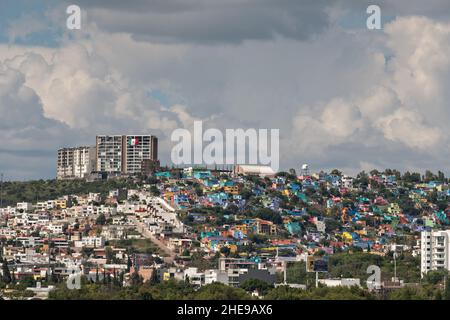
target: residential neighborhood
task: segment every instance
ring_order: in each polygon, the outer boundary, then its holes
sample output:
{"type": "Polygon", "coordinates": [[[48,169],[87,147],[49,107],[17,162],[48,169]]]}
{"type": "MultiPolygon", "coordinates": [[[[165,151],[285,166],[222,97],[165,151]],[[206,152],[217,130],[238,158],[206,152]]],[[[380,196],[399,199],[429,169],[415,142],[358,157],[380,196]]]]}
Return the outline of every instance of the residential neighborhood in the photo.
{"type": "Polygon", "coordinates": [[[130,177],[116,177],[100,182],[81,182],[77,180],[42,182],[48,184],[63,184],[62,193],[72,184],[79,183],[83,189],[94,183],[105,185],[107,191],[63,194],[55,198],[11,203],[8,197],[22,182],[5,182],[3,188],[3,206],[0,210],[0,255],[2,263],[0,283],[0,296],[4,299],[50,299],[82,289],[71,289],[66,285],[78,277],[81,287],[92,285],[116,286],[118,291],[141,286],[188,284],[193,291],[219,283],[237,289],[244,289],[249,298],[274,297],[281,290],[305,291],[320,287],[357,287],[360,295],[387,299],[418,292],[426,285],[431,295],[444,295],[450,260],[449,230],[450,220],[450,187],[448,179],[440,172],[436,175],[428,171],[423,175],[393,170],[362,172],[353,178],[339,171],[310,173],[309,167],[305,165],[301,169],[275,173],[261,166],[227,169],[199,167],[174,168],[162,167],[146,176],[130,177]],[[368,268],[371,264],[381,269],[381,277],[370,285],[368,268]],[[112,183],[120,187],[108,189],[112,183]]]}

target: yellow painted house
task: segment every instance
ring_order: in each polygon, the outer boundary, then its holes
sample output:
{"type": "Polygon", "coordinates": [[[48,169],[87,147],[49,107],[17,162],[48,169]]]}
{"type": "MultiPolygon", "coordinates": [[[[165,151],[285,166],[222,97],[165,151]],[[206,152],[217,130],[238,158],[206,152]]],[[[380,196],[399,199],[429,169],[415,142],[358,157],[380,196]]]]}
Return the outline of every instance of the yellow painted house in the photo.
{"type": "Polygon", "coordinates": [[[396,203],[390,203],[388,207],[387,208],[388,213],[390,214],[397,215],[401,213],[401,210],[398,204],[396,203]]]}
{"type": "Polygon", "coordinates": [[[235,185],[231,186],[224,186],[223,188],[224,192],[230,194],[234,195],[238,195],[240,191],[240,187],[238,185],[235,185]]]}
{"type": "Polygon", "coordinates": [[[227,244],[229,245],[217,245],[217,249],[219,252],[221,248],[224,247],[228,247],[230,249],[230,253],[236,253],[237,251],[237,245],[231,244],[227,244]]]}
{"type": "Polygon", "coordinates": [[[351,233],[347,232],[343,232],[342,234],[342,238],[345,243],[352,243],[353,241],[353,235],[352,237],[351,233]]]}
{"type": "Polygon", "coordinates": [[[67,207],[67,200],[63,199],[59,199],[55,200],[55,207],[62,209],[66,209],[67,207]]]}

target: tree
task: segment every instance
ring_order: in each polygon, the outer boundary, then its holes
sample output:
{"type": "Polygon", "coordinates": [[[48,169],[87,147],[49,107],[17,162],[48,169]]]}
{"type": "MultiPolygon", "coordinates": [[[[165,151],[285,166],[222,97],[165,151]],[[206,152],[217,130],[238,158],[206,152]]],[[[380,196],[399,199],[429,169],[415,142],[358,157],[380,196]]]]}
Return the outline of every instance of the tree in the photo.
{"type": "Polygon", "coordinates": [[[203,188],[202,190],[201,186],[197,185],[195,188],[195,192],[197,196],[203,196],[203,188]]]}
{"type": "Polygon", "coordinates": [[[153,184],[150,188],[150,193],[154,196],[159,196],[160,194],[160,190],[154,185],[153,184]]]}
{"type": "Polygon", "coordinates": [[[114,258],[114,253],[111,247],[109,247],[109,246],[105,248],[105,253],[107,261],[107,263],[112,263],[115,257],[114,258]]]}
{"type": "Polygon", "coordinates": [[[21,278],[18,286],[21,290],[25,290],[28,287],[34,287],[35,283],[34,278],[30,275],[24,276],[26,277],[21,278]]]}
{"type": "Polygon", "coordinates": [[[106,274],[106,268],[103,268],[103,279],[102,277],[103,284],[106,284],[107,283],[106,274]]]}
{"type": "Polygon", "coordinates": [[[306,263],[304,262],[294,262],[296,263],[291,263],[287,264],[286,269],[286,274],[287,282],[289,283],[302,284],[306,284],[308,275],[306,271],[306,263]]]}
{"type": "Polygon", "coordinates": [[[98,283],[99,281],[99,273],[98,264],[96,268],[95,283],[98,283]]]}
{"type": "Polygon", "coordinates": [[[446,284],[444,292],[444,296],[443,299],[446,300],[450,300],[450,282],[448,278],[448,275],[446,275],[446,284]]]}
{"type": "Polygon", "coordinates": [[[227,257],[230,253],[230,248],[225,246],[220,248],[220,253],[227,257]]]}
{"type": "Polygon", "coordinates": [[[258,279],[246,279],[240,286],[240,287],[248,292],[252,292],[256,290],[259,294],[266,295],[272,287],[274,286],[262,280],[258,279]]]}
{"type": "Polygon", "coordinates": [[[127,263],[127,267],[126,271],[129,272],[132,265],[132,263],[131,259],[130,254],[128,254],[127,263]]]}
{"type": "Polygon", "coordinates": [[[7,261],[6,259],[3,260],[2,269],[2,275],[3,273],[2,279],[5,284],[10,284],[12,281],[12,279],[10,271],[8,266],[7,261]]]}
{"type": "Polygon", "coordinates": [[[137,271],[134,271],[131,276],[130,281],[131,279],[131,285],[134,286],[138,286],[143,284],[143,278],[139,275],[137,271]]]}
{"type": "Polygon", "coordinates": [[[428,272],[427,273],[424,278],[424,282],[429,283],[435,285],[443,281],[446,276],[448,276],[448,271],[444,269],[440,269],[442,270],[432,270],[428,272]]]}
{"type": "Polygon", "coordinates": [[[193,298],[197,300],[240,300],[248,299],[252,298],[244,290],[240,288],[236,288],[220,283],[214,282],[214,283],[206,285],[202,287],[195,293],[193,298]]]}
{"type": "Polygon", "coordinates": [[[149,282],[151,285],[155,285],[159,283],[159,279],[158,274],[156,269],[153,269],[152,272],[151,276],[149,280],[149,282]]]}
{"type": "Polygon", "coordinates": [[[119,283],[119,287],[120,285],[122,288],[124,279],[124,275],[125,271],[124,273],[123,271],[119,273],[119,281],[118,279],[119,283]]]}
{"type": "Polygon", "coordinates": [[[445,174],[443,172],[439,171],[438,170],[438,175],[437,180],[441,182],[445,182],[445,174]]]}
{"type": "Polygon", "coordinates": [[[342,174],[342,172],[337,169],[333,169],[331,172],[332,175],[341,176],[342,174]]]}
{"type": "Polygon", "coordinates": [[[96,220],[96,224],[99,225],[105,225],[106,223],[106,218],[104,214],[103,213],[99,215],[96,220]]]}
{"type": "Polygon", "coordinates": [[[137,202],[139,201],[139,196],[135,194],[133,194],[130,198],[129,197],[130,201],[137,202]]]}

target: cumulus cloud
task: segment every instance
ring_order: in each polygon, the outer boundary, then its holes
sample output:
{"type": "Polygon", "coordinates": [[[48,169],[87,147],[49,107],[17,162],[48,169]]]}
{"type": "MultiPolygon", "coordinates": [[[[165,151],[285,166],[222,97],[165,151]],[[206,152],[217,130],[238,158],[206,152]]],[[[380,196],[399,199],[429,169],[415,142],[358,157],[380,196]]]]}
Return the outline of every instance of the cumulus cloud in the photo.
{"type": "MultiPolygon", "coordinates": [[[[57,134],[75,137],[66,144],[92,144],[95,134],[114,133],[148,132],[159,136],[163,163],[170,162],[170,135],[173,129],[180,127],[191,128],[194,120],[205,120],[204,127],[229,128],[279,128],[281,140],[281,168],[296,167],[301,163],[309,163],[313,169],[342,168],[352,173],[371,166],[405,169],[443,169],[449,153],[441,147],[449,142],[446,124],[450,116],[448,107],[450,78],[449,22],[431,12],[430,17],[416,16],[398,17],[385,24],[383,31],[348,30],[336,23],[339,2],[317,1],[297,7],[297,1],[281,1],[276,8],[266,0],[256,7],[253,0],[239,0],[221,3],[191,0],[183,1],[136,1],[132,6],[120,1],[108,1],[108,7],[97,1],[80,1],[86,12],[82,31],[63,38],[59,47],[53,48],[14,46],[0,47],[0,60],[4,70],[14,71],[3,84],[3,105],[13,105],[9,92],[16,92],[15,98],[30,115],[21,119],[2,122],[0,129],[10,130],[10,136],[19,129],[6,127],[14,123],[26,126],[30,123],[43,123],[57,134]],[[300,18],[306,16],[319,17],[316,21],[300,18]]],[[[17,141],[14,155],[0,151],[2,161],[16,161],[32,157],[27,151],[34,138],[30,134],[29,142],[17,141]]],[[[385,1],[380,5],[392,13],[398,10],[392,1],[385,1]]],[[[55,150],[64,142],[47,139],[48,149],[53,145],[55,150]]],[[[358,16],[364,28],[366,15],[363,7],[358,16]]],[[[436,5],[445,16],[445,3],[435,0],[436,5]]],[[[46,167],[44,176],[53,176],[54,168],[46,167]]],[[[402,13],[413,12],[403,8],[402,13]]]]}
{"type": "Polygon", "coordinates": [[[73,133],[67,126],[56,120],[46,117],[40,100],[36,92],[25,84],[25,75],[19,71],[10,68],[0,63],[0,151],[2,171],[6,171],[7,176],[22,179],[32,177],[39,178],[49,173],[44,170],[53,167],[55,160],[55,146],[68,144],[73,133]],[[37,159],[42,160],[37,164],[33,161],[37,159]]]}
{"type": "Polygon", "coordinates": [[[377,163],[378,158],[388,155],[394,148],[403,149],[405,159],[402,167],[407,167],[408,162],[422,163],[422,158],[431,157],[435,159],[434,167],[444,165],[439,159],[445,154],[449,154],[441,148],[448,143],[449,139],[445,124],[448,120],[448,94],[446,88],[450,86],[449,33],[450,24],[435,21],[422,17],[404,17],[397,19],[386,25],[384,42],[389,57],[384,64],[379,64],[381,76],[373,78],[373,83],[363,92],[354,92],[346,98],[336,97],[313,108],[302,108],[293,119],[293,135],[298,135],[302,141],[298,149],[300,154],[306,153],[311,155],[311,160],[322,161],[319,157],[331,156],[334,160],[337,154],[343,156],[336,148],[346,149],[349,144],[356,144],[355,150],[348,157],[358,158],[362,168],[368,163],[377,163]]]}
{"type": "MultiPolygon", "coordinates": [[[[52,50],[50,54],[46,51],[23,49],[21,53],[17,53],[6,58],[1,62],[0,85],[0,106],[1,110],[0,129],[2,136],[1,162],[8,175],[13,174],[16,178],[25,177],[25,172],[18,173],[19,168],[29,166],[29,162],[37,156],[46,158],[41,163],[43,170],[31,176],[54,176],[56,151],[59,147],[75,145],[94,145],[96,134],[119,134],[148,133],[157,135],[163,140],[170,136],[171,131],[180,126],[189,116],[182,104],[169,109],[162,106],[151,97],[146,87],[131,81],[125,77],[106,61],[83,45],[76,43],[52,50]],[[14,169],[12,174],[8,168],[14,169]]],[[[161,144],[161,154],[168,153],[169,145],[161,144]]]]}

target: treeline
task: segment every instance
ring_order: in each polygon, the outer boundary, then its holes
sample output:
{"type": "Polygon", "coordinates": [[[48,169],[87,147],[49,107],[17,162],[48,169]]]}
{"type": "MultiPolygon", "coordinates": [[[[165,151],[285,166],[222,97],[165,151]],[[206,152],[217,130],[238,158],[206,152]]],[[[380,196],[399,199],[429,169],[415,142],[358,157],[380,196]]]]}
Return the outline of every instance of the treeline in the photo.
{"type": "Polygon", "coordinates": [[[406,183],[415,183],[435,181],[439,182],[448,183],[449,180],[442,171],[438,171],[436,174],[427,169],[423,175],[418,172],[414,172],[406,171],[402,174],[400,171],[393,169],[387,169],[381,172],[375,169],[369,172],[368,174],[364,171],[359,173],[356,178],[361,182],[367,182],[368,177],[369,175],[373,176],[377,176],[383,174],[389,176],[395,176],[397,180],[400,180],[406,183]]]}
{"type": "Polygon", "coordinates": [[[274,287],[267,284],[262,285],[257,281],[245,283],[239,288],[229,286],[219,283],[208,284],[198,289],[188,283],[171,280],[167,282],[155,284],[146,283],[127,287],[122,287],[93,283],[83,284],[80,290],[69,290],[63,283],[56,289],[50,292],[49,299],[54,300],[250,300],[257,299],[247,290],[258,289],[262,293],[265,300],[420,300],[450,300],[450,293],[449,286],[443,289],[429,284],[418,286],[409,286],[382,294],[370,292],[366,289],[355,286],[351,287],[326,287],[321,285],[317,288],[313,287],[306,289],[293,288],[285,285],[274,287]]]}
{"type": "Polygon", "coordinates": [[[3,182],[2,192],[3,206],[14,205],[18,202],[32,202],[43,201],[51,199],[55,199],[62,196],[72,194],[86,194],[90,192],[100,193],[105,196],[110,190],[126,188],[136,188],[137,186],[136,182],[132,179],[110,179],[112,180],[87,182],[83,180],[39,180],[22,182],[16,181],[9,181],[3,182]]]}
{"type": "Polygon", "coordinates": [[[50,292],[49,299],[54,300],[239,300],[252,299],[251,295],[241,288],[235,288],[219,283],[215,283],[202,287],[198,290],[187,282],[172,280],[166,282],[153,284],[149,282],[135,284],[128,287],[117,286],[112,284],[94,283],[83,283],[80,290],[69,290],[64,284],[60,284],[57,289],[50,292]]]}
{"type": "MultiPolygon", "coordinates": [[[[347,251],[329,256],[328,271],[323,277],[332,278],[357,278],[361,279],[361,285],[364,285],[365,280],[368,278],[367,269],[370,265],[374,265],[379,266],[381,270],[382,280],[390,280],[394,275],[394,267],[393,258],[390,254],[384,257],[368,253],[360,252],[356,252],[349,254],[347,251]]],[[[397,276],[407,283],[416,283],[420,282],[420,258],[407,254],[401,254],[396,258],[397,276]]],[[[315,273],[306,273],[306,266],[305,262],[297,262],[288,264],[287,269],[287,281],[290,283],[305,284],[307,285],[314,284],[315,278],[315,273]]],[[[434,276],[433,285],[438,282],[434,276]]],[[[444,278],[438,278],[441,280],[444,278]]]]}
{"type": "Polygon", "coordinates": [[[256,281],[245,283],[239,288],[229,286],[219,283],[214,283],[206,285],[198,289],[188,283],[172,280],[164,283],[153,284],[147,283],[127,287],[107,286],[109,285],[91,283],[85,284],[78,290],[70,290],[63,284],[50,293],[49,299],[56,300],[248,300],[257,299],[244,289],[259,289],[263,291],[265,299],[274,300],[315,300],[319,299],[332,300],[355,300],[376,299],[376,296],[371,294],[366,290],[355,287],[350,288],[340,287],[331,288],[327,287],[312,288],[305,290],[284,286],[274,287],[267,284],[263,285],[256,281]]]}

